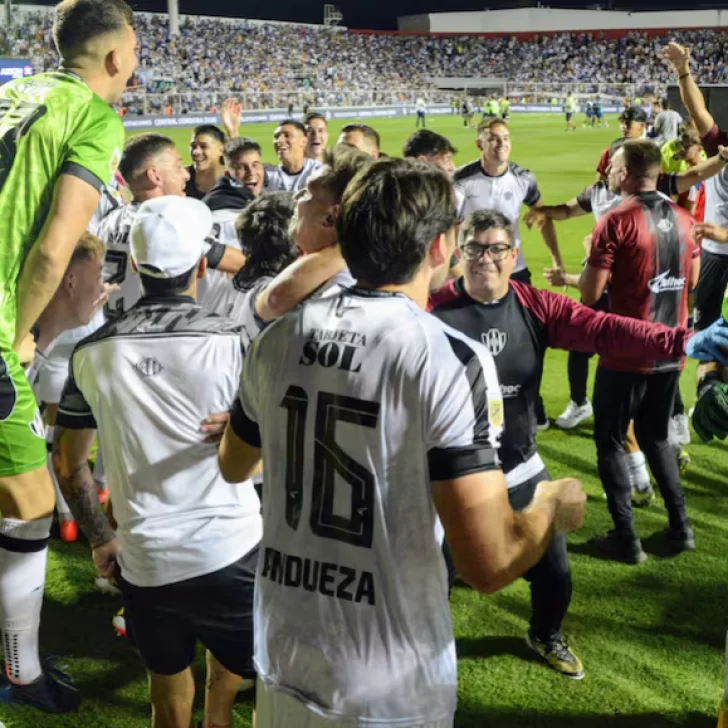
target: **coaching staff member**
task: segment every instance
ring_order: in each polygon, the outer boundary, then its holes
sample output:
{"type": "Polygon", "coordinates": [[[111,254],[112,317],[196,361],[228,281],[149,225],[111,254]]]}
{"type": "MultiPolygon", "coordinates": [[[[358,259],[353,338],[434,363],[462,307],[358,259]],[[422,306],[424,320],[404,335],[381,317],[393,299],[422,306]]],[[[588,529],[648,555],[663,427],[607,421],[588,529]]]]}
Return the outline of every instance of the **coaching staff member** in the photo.
{"type": "MultiPolygon", "coordinates": [[[[692,237],[693,218],[683,209],[662,197],[656,190],[660,167],[660,150],[652,141],[636,140],[623,144],[623,166],[619,171],[624,202],[600,220],[593,233],[592,250],[580,280],[582,299],[588,306],[598,301],[609,282],[609,309],[612,313],[671,326],[686,326],[688,313],[688,290],[694,287],[699,273],[698,249],[692,237]]],[[[677,462],[668,441],[667,434],[679,377],[684,361],[645,359],[617,349],[601,357],[594,392],[595,434],[599,470],[615,529],[595,544],[610,557],[638,564],[646,558],[634,526],[624,442],[630,419],[634,418],[636,435],[663,496],[669,517],[668,540],[677,552],[696,547],[687,515],[677,462]]]]}

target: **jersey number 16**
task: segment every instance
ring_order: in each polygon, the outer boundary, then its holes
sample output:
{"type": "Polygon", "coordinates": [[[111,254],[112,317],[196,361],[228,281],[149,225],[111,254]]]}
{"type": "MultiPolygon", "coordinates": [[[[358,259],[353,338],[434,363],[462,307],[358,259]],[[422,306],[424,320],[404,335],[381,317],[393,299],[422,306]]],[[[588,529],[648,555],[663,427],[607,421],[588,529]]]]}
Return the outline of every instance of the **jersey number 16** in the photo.
{"type": "MultiPolygon", "coordinates": [[[[376,428],[380,407],[378,403],[321,391],[316,406],[310,527],[315,535],[367,548],[372,546],[374,518],[375,482],[372,473],[344,452],[335,439],[337,421],[369,428],[376,428]],[[350,517],[334,514],[335,488],[335,477],[337,473],[350,487],[350,517]]],[[[286,443],[286,521],[291,528],[298,529],[303,504],[305,428],[309,404],[308,394],[300,387],[290,385],[281,404],[288,412],[286,443]]]]}

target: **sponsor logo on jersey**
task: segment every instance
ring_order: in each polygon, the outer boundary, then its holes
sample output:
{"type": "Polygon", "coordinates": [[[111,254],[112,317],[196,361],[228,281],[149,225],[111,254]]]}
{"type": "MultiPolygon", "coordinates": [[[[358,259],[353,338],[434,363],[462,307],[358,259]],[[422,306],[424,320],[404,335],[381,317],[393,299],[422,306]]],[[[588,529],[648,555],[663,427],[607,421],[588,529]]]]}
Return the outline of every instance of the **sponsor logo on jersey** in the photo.
{"type": "Polygon", "coordinates": [[[675,277],[671,276],[669,271],[665,271],[649,281],[648,283],[648,287],[651,292],[656,294],[665,292],[682,290],[685,285],[685,277],[675,277]]]}
{"type": "Polygon", "coordinates": [[[661,231],[667,234],[674,228],[674,224],[667,218],[662,218],[657,225],[657,226],[661,231]]]}
{"type": "Polygon", "coordinates": [[[502,332],[495,328],[493,328],[486,332],[481,334],[482,343],[487,347],[493,357],[498,356],[505,347],[507,343],[507,333],[502,332]]]}
{"type": "Polygon", "coordinates": [[[150,378],[159,375],[163,369],[162,364],[157,360],[151,357],[145,357],[134,365],[134,369],[143,377],[150,378]]]}
{"type": "Polygon", "coordinates": [[[517,398],[521,394],[522,385],[518,384],[519,385],[501,385],[501,392],[504,399],[517,398]]]}

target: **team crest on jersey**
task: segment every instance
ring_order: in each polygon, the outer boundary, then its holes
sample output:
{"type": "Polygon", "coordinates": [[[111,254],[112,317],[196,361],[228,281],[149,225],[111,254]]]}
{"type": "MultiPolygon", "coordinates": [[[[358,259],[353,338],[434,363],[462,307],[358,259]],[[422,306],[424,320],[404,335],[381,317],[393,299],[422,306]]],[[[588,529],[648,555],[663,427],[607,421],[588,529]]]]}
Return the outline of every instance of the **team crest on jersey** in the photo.
{"type": "Polygon", "coordinates": [[[513,199],[513,195],[512,191],[508,190],[507,189],[504,193],[504,198],[506,201],[510,201],[513,199]]]}
{"type": "Polygon", "coordinates": [[[162,363],[151,357],[145,357],[134,365],[135,370],[143,377],[150,378],[158,375],[163,369],[162,363]]]}
{"type": "Polygon", "coordinates": [[[482,342],[488,349],[493,357],[498,356],[505,347],[507,342],[507,334],[494,328],[485,333],[481,334],[482,342]]]}
{"type": "Polygon", "coordinates": [[[499,427],[503,424],[504,415],[503,404],[502,400],[489,400],[488,404],[489,412],[489,420],[492,426],[499,427]]]}
{"type": "Polygon", "coordinates": [[[657,225],[657,226],[663,233],[668,234],[674,228],[674,224],[667,218],[662,218],[657,225]]]}

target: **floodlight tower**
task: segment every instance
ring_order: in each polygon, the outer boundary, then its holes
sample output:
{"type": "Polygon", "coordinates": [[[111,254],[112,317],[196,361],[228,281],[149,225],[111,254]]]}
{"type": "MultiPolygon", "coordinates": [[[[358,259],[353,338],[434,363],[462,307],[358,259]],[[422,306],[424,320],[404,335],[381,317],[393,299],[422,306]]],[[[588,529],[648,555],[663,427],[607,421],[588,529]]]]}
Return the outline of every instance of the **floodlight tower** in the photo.
{"type": "Polygon", "coordinates": [[[324,4],[324,14],[323,25],[329,27],[335,27],[343,20],[343,16],[340,10],[335,6],[331,4],[324,4]]]}
{"type": "Polygon", "coordinates": [[[174,36],[179,35],[179,0],[168,0],[169,31],[170,36],[174,36]]]}

